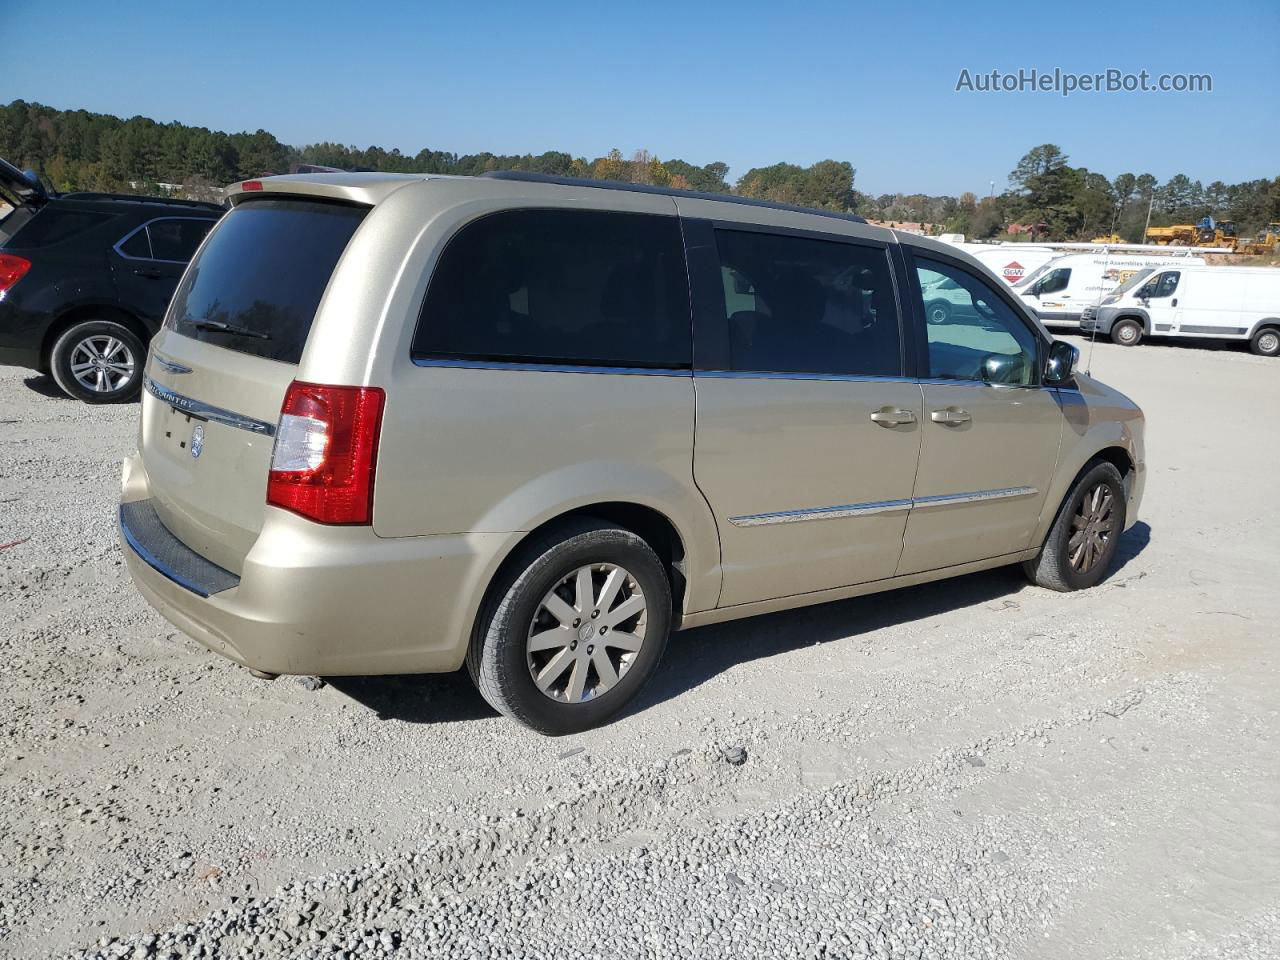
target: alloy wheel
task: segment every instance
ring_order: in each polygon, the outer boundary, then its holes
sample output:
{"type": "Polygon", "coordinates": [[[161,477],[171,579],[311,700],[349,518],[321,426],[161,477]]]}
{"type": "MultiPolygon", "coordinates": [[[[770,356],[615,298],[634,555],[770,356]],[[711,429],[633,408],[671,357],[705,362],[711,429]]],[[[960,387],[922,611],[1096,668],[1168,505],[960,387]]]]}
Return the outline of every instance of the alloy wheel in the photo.
{"type": "Polygon", "coordinates": [[[618,683],[634,662],[644,642],[647,619],[647,601],[635,577],[622,567],[607,562],[581,566],[560,579],[540,602],[531,624],[526,643],[527,666],[536,686],[546,696],[562,703],[580,703],[600,697],[618,683]]]}
{"type": "Polygon", "coordinates": [[[1109,484],[1099,482],[1084,496],[1072,521],[1072,532],[1068,542],[1068,558],[1073,569],[1080,574],[1091,570],[1105,553],[1114,533],[1114,494],[1109,484]]]}
{"type": "Polygon", "coordinates": [[[109,393],[119,389],[131,379],[134,373],[136,362],[131,350],[123,340],[106,334],[96,334],[85,338],[76,344],[70,355],[70,369],[77,382],[87,389],[99,393],[109,393]]]}

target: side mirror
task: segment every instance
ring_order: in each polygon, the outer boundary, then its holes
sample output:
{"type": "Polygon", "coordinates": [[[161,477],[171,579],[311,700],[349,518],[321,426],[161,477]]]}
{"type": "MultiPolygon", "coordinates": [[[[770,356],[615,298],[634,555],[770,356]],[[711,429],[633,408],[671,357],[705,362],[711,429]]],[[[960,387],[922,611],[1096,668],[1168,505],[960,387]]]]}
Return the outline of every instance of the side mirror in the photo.
{"type": "Polygon", "coordinates": [[[1060,385],[1070,381],[1076,371],[1080,354],[1078,349],[1065,341],[1055,341],[1050,346],[1045,369],[1044,380],[1045,384],[1051,386],[1060,385]]]}

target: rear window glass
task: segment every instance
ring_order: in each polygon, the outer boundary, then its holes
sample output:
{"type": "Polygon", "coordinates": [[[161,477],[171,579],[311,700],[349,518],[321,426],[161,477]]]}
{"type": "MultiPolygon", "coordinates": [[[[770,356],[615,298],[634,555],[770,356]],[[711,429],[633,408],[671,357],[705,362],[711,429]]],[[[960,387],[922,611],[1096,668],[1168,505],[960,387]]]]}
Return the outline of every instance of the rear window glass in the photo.
{"type": "Polygon", "coordinates": [[[35,214],[26,224],[12,236],[7,245],[13,248],[33,248],[47,246],[62,242],[112,219],[111,215],[62,210],[49,204],[35,214]]]}
{"type": "Polygon", "coordinates": [[[685,263],[679,225],[675,217],[577,210],[521,209],[490,215],[465,226],[446,248],[435,269],[413,344],[414,357],[658,368],[688,368],[691,364],[691,327],[685,263]]]}
{"type": "Polygon", "coordinates": [[[242,203],[222,219],[185,275],[174,296],[167,319],[168,326],[179,334],[237,351],[289,363],[298,363],[320,301],[338,260],[368,209],[333,203],[291,200],[255,200],[242,203]]]}

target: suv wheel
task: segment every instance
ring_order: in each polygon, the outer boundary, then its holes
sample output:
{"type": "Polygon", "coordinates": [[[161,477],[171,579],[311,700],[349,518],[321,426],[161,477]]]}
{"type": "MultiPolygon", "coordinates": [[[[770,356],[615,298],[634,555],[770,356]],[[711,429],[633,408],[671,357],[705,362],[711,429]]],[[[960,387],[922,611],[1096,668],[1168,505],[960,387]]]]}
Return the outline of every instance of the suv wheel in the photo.
{"type": "Polygon", "coordinates": [[[1086,470],[1066,498],[1037,558],[1024,562],[1024,570],[1032,581],[1046,588],[1066,592],[1087,588],[1097,584],[1109,568],[1125,525],[1126,504],[1123,481],[1118,470],[1110,462],[1098,461],[1086,470]]]}
{"type": "Polygon", "coordinates": [[[1112,328],[1110,336],[1114,343],[1124,346],[1135,346],[1142,340],[1143,330],[1141,324],[1137,321],[1130,319],[1125,319],[1116,323],[1112,328]]]}
{"type": "Polygon", "coordinates": [[[123,325],[112,321],[91,320],[75,324],[58,337],[51,351],[50,364],[52,374],[59,387],[70,396],[88,403],[109,403],[130,400],[139,392],[147,349],[137,335],[123,325]]]}
{"type": "Polygon", "coordinates": [[[564,527],[521,548],[506,578],[495,585],[481,617],[467,657],[468,670],[482,695],[498,711],[544,734],[558,735],[577,732],[600,725],[615,716],[634,696],[656,668],[665,647],[671,621],[670,586],[662,563],[645,541],[629,531],[598,522],[582,521],[564,527]]]}
{"type": "Polygon", "coordinates": [[[1254,354],[1262,356],[1274,357],[1280,354],[1280,330],[1267,328],[1257,331],[1249,347],[1254,354]]]}

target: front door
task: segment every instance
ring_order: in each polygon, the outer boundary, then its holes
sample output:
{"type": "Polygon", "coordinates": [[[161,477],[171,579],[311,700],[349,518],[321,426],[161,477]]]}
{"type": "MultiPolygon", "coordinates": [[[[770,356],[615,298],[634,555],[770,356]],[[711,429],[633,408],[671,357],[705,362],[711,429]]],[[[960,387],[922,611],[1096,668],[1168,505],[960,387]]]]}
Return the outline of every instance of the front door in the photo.
{"type": "Polygon", "coordinates": [[[945,323],[925,323],[921,455],[898,575],[907,574],[1016,553],[1027,548],[1043,509],[1056,507],[1046,504],[1046,494],[1055,468],[1064,421],[1056,392],[1040,386],[1043,337],[984,279],[954,261],[916,257],[913,263],[923,290],[945,281],[962,291],[945,323]]]}
{"type": "Polygon", "coordinates": [[[701,302],[708,316],[698,318],[722,332],[725,348],[717,368],[696,370],[695,479],[713,509],[720,533],[723,569],[721,607],[800,594],[891,577],[899,560],[923,428],[921,386],[904,375],[900,325],[889,253],[884,244],[759,231],[745,225],[721,224],[708,232],[706,258],[692,260],[697,282],[715,290],[701,302]]]}
{"type": "Polygon", "coordinates": [[[1178,308],[1180,271],[1162,271],[1146,281],[1138,293],[1138,298],[1142,300],[1150,321],[1149,333],[1178,333],[1180,325],[1180,312],[1178,308]]]}

